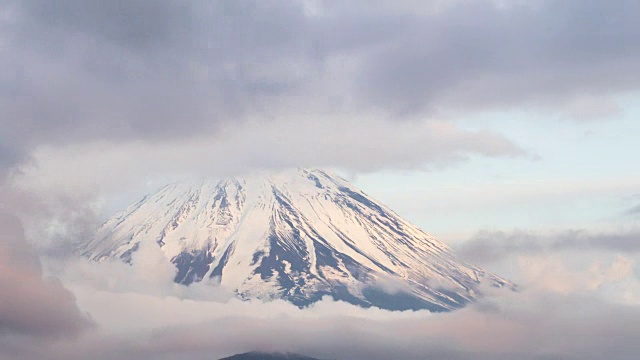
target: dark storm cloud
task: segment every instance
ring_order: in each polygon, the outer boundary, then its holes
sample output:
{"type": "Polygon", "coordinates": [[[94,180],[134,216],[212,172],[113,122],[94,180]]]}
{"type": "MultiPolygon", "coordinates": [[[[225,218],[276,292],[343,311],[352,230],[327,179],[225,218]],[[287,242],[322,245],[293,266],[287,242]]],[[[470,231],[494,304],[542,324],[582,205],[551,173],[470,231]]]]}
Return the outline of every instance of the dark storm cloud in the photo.
{"type": "Polygon", "coordinates": [[[0,211],[0,346],[7,337],[14,337],[20,335],[25,335],[48,338],[75,336],[90,325],[90,321],[82,314],[76,305],[74,296],[56,279],[43,279],[42,271],[38,258],[25,239],[20,219],[0,211]]]}
{"type": "Polygon", "coordinates": [[[481,263],[489,263],[520,254],[527,255],[557,251],[572,250],[577,251],[600,250],[627,253],[635,253],[640,251],[640,231],[630,231],[614,233],[594,233],[583,230],[573,230],[550,235],[545,235],[522,231],[507,232],[497,231],[481,231],[460,246],[457,252],[464,258],[481,263]]]}
{"type": "Polygon", "coordinates": [[[2,139],[11,139],[10,146],[17,157],[5,157],[3,162],[16,163],[35,146],[44,143],[62,144],[76,141],[184,138],[218,129],[222,125],[236,123],[252,115],[264,120],[285,116],[295,118],[302,112],[344,114],[380,112],[390,118],[474,109],[507,108],[524,105],[560,106],[575,97],[606,95],[639,88],[640,52],[640,27],[634,17],[640,10],[638,1],[542,1],[499,5],[491,1],[460,1],[449,4],[379,2],[363,3],[262,1],[248,2],[226,1],[172,1],[36,0],[18,1],[4,0],[0,22],[2,33],[0,93],[2,139]]]}

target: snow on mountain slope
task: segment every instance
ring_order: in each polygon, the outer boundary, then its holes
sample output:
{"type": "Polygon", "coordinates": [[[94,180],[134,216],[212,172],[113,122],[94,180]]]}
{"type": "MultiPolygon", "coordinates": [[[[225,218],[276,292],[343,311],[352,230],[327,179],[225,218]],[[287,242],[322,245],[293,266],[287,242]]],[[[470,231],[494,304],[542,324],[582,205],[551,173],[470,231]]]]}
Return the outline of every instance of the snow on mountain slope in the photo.
{"type": "Polygon", "coordinates": [[[461,307],[477,298],[477,286],[484,281],[496,286],[513,286],[509,282],[480,268],[458,261],[448,247],[354,187],[342,178],[321,170],[299,169],[275,174],[226,179],[217,183],[206,181],[172,184],[132,205],[109,220],[99,228],[94,239],[81,247],[83,254],[95,260],[117,257],[130,263],[132,254],[145,242],[154,242],[177,268],[176,282],[186,285],[201,281],[218,283],[235,290],[240,298],[256,298],[267,300],[281,298],[300,306],[308,305],[326,295],[355,304],[392,309],[428,309],[434,311],[445,311],[461,307]]]}

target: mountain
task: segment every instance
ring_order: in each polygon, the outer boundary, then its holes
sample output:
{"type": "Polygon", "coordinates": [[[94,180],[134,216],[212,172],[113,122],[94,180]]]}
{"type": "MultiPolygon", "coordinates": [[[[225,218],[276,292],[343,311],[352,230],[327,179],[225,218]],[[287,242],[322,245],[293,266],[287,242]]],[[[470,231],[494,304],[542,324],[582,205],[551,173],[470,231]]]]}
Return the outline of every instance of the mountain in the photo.
{"type": "Polygon", "coordinates": [[[223,358],[218,360],[319,360],[310,357],[294,354],[266,353],[261,352],[250,352],[223,358]]]}
{"type": "Polygon", "coordinates": [[[482,281],[497,287],[514,286],[507,281],[478,267],[461,262],[445,244],[437,240],[338,176],[325,171],[312,169],[298,169],[279,173],[227,179],[217,182],[206,180],[171,184],[137,202],[110,219],[99,228],[95,237],[80,248],[83,254],[97,261],[117,257],[128,263],[141,244],[151,242],[159,246],[166,258],[177,267],[176,282],[186,285],[202,281],[218,283],[235,290],[239,298],[284,299],[300,307],[306,306],[327,295],[339,300],[367,307],[374,306],[392,310],[423,309],[446,311],[462,307],[479,296],[478,286],[482,281]]]}

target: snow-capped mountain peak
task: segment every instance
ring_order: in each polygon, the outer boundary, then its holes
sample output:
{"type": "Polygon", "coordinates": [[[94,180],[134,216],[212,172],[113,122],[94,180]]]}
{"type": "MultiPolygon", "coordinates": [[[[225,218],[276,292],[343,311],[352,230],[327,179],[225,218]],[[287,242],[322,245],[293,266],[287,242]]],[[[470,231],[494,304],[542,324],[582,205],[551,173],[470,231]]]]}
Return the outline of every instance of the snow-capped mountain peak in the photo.
{"type": "Polygon", "coordinates": [[[325,171],[313,169],[298,169],[294,171],[227,179],[217,182],[207,180],[170,184],[114,216],[98,229],[96,237],[82,247],[82,253],[96,260],[118,257],[129,263],[132,254],[144,243],[154,242],[177,268],[175,281],[186,285],[201,281],[218,283],[235,290],[240,298],[284,299],[303,307],[326,295],[355,304],[393,309],[427,309],[438,311],[455,309],[475,299],[477,285],[484,280],[495,286],[512,286],[506,280],[458,260],[447,246],[376,201],[340,177],[325,171]]]}

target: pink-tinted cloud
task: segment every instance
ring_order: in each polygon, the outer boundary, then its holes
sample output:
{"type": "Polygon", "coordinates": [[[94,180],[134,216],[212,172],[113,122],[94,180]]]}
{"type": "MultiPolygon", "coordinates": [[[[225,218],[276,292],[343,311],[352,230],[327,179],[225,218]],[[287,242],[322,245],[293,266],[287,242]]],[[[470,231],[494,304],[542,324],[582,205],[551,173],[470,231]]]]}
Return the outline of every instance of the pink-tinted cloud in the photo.
{"type": "Polygon", "coordinates": [[[38,258],[25,239],[21,223],[16,217],[0,212],[0,339],[4,336],[25,335],[44,337],[75,336],[90,325],[90,321],[77,307],[73,294],[62,286],[58,279],[44,279],[38,258]]]}

